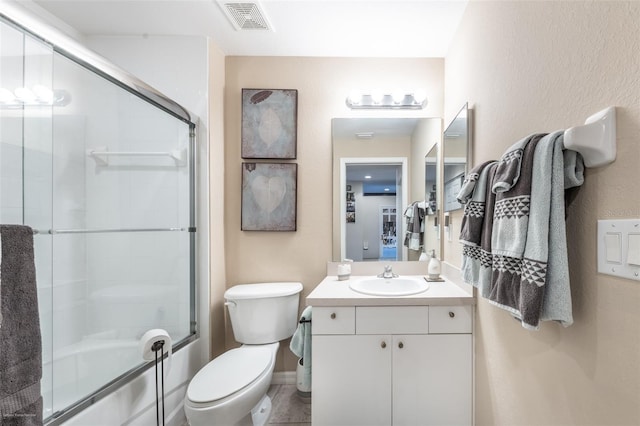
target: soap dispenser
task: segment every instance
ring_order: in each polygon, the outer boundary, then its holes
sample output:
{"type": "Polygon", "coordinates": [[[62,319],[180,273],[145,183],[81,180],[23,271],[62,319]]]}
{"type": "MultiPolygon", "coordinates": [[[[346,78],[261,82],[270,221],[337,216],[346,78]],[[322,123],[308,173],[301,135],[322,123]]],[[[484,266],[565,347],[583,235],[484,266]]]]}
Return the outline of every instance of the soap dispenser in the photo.
{"type": "Polygon", "coordinates": [[[428,273],[427,280],[432,281],[444,281],[440,277],[441,270],[441,266],[440,262],[436,257],[435,250],[431,250],[431,256],[427,267],[428,273]]]}

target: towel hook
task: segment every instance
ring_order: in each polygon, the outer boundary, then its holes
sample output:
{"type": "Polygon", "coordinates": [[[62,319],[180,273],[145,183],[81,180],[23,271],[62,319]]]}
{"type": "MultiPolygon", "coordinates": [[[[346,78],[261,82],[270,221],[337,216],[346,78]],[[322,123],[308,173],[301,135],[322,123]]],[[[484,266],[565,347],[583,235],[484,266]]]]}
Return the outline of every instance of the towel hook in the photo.
{"type": "Polygon", "coordinates": [[[616,120],[615,107],[611,106],[587,118],[585,124],[567,129],[564,133],[564,148],[579,152],[582,156],[586,167],[599,167],[612,163],[616,157],[616,120]]]}

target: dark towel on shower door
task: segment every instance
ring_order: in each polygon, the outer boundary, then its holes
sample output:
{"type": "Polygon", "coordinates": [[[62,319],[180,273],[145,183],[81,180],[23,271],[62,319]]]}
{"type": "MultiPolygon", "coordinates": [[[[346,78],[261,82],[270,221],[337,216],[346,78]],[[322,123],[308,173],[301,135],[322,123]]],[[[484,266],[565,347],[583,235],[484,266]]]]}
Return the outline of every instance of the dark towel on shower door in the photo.
{"type": "Polygon", "coordinates": [[[42,374],[42,353],[33,245],[33,232],[30,227],[19,225],[0,225],[1,255],[0,283],[1,287],[0,304],[3,319],[0,327],[0,425],[5,426],[23,426],[42,425],[42,400],[40,386],[40,381],[42,374]]]}

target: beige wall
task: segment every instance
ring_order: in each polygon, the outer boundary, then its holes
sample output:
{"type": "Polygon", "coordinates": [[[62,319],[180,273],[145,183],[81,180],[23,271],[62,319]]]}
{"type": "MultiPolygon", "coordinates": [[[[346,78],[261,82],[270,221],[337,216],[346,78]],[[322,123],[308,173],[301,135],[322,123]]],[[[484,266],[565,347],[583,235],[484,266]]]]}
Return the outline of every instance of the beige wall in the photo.
{"type": "MultiPolygon", "coordinates": [[[[379,115],[442,117],[444,59],[361,59],[278,57],[226,57],[225,121],[225,183],[224,200],[217,206],[224,206],[225,244],[212,235],[212,246],[222,245],[226,254],[226,287],[241,283],[285,280],[303,282],[302,306],[306,296],[325,276],[326,264],[332,257],[332,175],[331,118],[373,116],[372,111],[350,111],[345,104],[345,98],[354,89],[369,90],[373,88],[426,88],[429,100],[426,110],[419,111],[383,113],[379,115]],[[240,230],[241,155],[240,150],[241,88],[277,88],[298,90],[298,136],[297,149],[298,179],[297,232],[244,232],[240,230]]],[[[288,349],[282,348],[276,370],[295,371],[295,359],[288,349]]],[[[236,345],[227,326],[226,346],[231,347],[236,345]]],[[[212,211],[216,209],[212,196],[212,211]]],[[[282,347],[289,347],[286,341],[282,347]]]]}
{"type": "Polygon", "coordinates": [[[224,112],[225,60],[223,52],[214,44],[209,42],[209,120],[210,126],[209,155],[210,227],[210,289],[210,334],[211,338],[210,355],[212,359],[222,353],[225,347],[225,316],[223,296],[226,287],[225,274],[225,250],[221,242],[224,238],[224,213],[221,202],[224,197],[224,132],[223,128],[224,112]]]}
{"type": "Polygon", "coordinates": [[[639,177],[640,149],[640,2],[473,2],[469,4],[445,63],[446,123],[467,99],[474,108],[475,131],[473,156],[475,164],[500,156],[510,144],[532,132],[554,130],[582,123],[586,117],[610,105],[618,106],[618,157],[615,163],[598,169],[587,169],[585,184],[568,210],[567,224],[572,285],[574,325],[566,329],[556,324],[545,323],[538,332],[526,331],[506,313],[482,301],[478,304],[476,355],[476,417],[478,425],[640,425],[640,283],[596,274],[596,219],[640,217],[639,177]]]}

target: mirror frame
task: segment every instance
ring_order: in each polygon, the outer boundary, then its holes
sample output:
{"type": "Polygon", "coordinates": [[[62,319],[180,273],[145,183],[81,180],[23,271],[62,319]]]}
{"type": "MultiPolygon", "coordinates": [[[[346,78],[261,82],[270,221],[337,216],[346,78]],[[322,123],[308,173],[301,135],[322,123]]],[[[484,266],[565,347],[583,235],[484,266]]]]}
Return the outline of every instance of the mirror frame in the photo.
{"type": "MultiPolygon", "coordinates": [[[[442,150],[440,141],[434,143],[425,155],[425,204],[429,203],[429,197],[426,196],[433,191],[428,190],[426,183],[426,175],[427,159],[435,149],[435,163],[433,164],[435,167],[435,183],[436,187],[435,191],[436,203],[436,208],[433,216],[435,223],[434,223],[436,239],[434,246],[436,251],[436,256],[439,260],[442,256],[442,211],[441,207],[442,201],[442,189],[441,162],[440,155],[442,150]]],[[[423,246],[423,251],[428,256],[427,239],[427,228],[425,228],[423,246]]],[[[426,220],[427,224],[429,220],[428,215],[426,220]]]]}
{"type": "Polygon", "coordinates": [[[471,126],[470,115],[470,109],[467,102],[461,107],[442,134],[442,202],[441,209],[444,215],[462,209],[463,205],[458,203],[457,207],[447,209],[446,202],[446,197],[447,193],[445,188],[446,184],[452,180],[445,181],[445,174],[447,165],[446,161],[447,155],[446,156],[447,143],[446,134],[461,117],[462,113],[465,112],[465,128],[466,140],[464,144],[465,148],[465,159],[464,170],[461,176],[460,185],[462,184],[462,181],[468,173],[470,169],[471,159],[471,141],[470,132],[471,126]]]}

